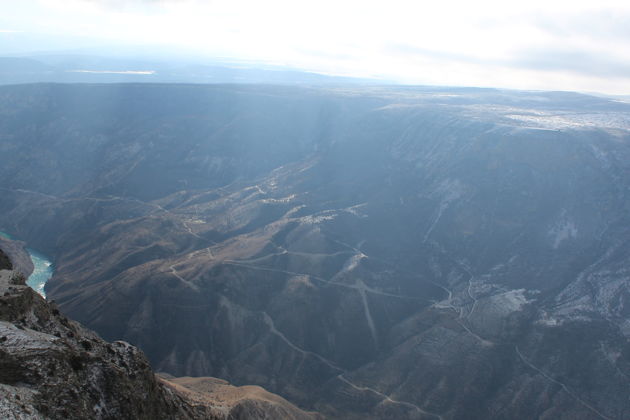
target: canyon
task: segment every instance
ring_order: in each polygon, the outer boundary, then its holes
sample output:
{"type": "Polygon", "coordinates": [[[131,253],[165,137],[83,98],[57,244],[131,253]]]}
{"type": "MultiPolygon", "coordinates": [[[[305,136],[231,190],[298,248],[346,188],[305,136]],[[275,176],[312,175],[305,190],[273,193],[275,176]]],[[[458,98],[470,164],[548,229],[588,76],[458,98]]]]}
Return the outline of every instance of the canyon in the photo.
{"type": "Polygon", "coordinates": [[[56,272],[46,286],[46,295],[63,312],[108,340],[124,340],[143,350],[154,370],[178,377],[218,377],[237,385],[259,385],[304,409],[335,419],[498,419],[521,418],[574,419],[621,419],[630,416],[626,390],[630,380],[630,284],[627,267],[630,248],[630,104],[581,94],[484,89],[399,87],[298,87],[254,85],[72,85],[40,84],[0,87],[0,228],[53,258],[56,272]]]}

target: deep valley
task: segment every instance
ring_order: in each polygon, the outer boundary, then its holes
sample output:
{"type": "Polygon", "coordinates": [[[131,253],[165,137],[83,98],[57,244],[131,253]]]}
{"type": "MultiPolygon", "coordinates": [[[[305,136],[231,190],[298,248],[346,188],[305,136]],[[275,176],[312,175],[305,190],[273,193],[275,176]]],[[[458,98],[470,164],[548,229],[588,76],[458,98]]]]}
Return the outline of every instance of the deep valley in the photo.
{"type": "Polygon", "coordinates": [[[78,85],[38,84],[0,87],[0,228],[50,256],[56,267],[45,293],[66,314],[109,340],[126,340],[144,351],[154,370],[179,377],[218,377],[237,385],[259,385],[304,409],[335,419],[624,419],[630,417],[630,274],[630,104],[581,94],[456,88],[386,87],[295,87],[263,85],[78,85]]]}

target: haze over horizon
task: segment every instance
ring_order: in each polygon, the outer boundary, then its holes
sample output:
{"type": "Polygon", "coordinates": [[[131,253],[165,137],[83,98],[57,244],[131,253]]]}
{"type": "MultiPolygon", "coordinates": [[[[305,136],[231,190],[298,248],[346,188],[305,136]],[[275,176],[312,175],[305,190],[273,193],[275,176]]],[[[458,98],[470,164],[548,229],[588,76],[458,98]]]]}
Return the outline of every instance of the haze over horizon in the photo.
{"type": "Polygon", "coordinates": [[[260,2],[241,0],[226,2],[191,0],[25,0],[20,2],[1,1],[0,6],[0,55],[19,55],[71,51],[110,54],[123,51],[133,54],[139,50],[173,52],[190,57],[244,60],[334,75],[365,77],[410,84],[490,87],[595,92],[622,95],[630,95],[630,50],[626,47],[630,38],[630,4],[612,0],[600,2],[533,1],[516,4],[494,1],[467,3],[455,0],[434,4],[397,0],[388,2],[358,1],[308,3],[279,0],[260,2]]]}

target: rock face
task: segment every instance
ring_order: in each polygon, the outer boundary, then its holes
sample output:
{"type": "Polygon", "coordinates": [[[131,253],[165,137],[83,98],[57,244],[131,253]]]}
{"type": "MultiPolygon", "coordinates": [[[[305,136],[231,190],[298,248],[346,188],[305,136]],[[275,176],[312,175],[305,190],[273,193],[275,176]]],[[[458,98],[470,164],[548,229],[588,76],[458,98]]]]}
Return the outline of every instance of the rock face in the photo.
{"type": "Polygon", "coordinates": [[[13,265],[10,259],[5,253],[0,250],[0,270],[7,270],[12,271],[13,269],[13,265]]]}
{"type": "Polygon", "coordinates": [[[0,237],[0,250],[4,250],[3,254],[6,259],[4,263],[5,269],[14,270],[22,274],[27,277],[33,272],[34,266],[29,254],[26,250],[23,242],[12,240],[6,238],[0,237]]]}
{"type": "MultiPolygon", "coordinates": [[[[212,390],[195,393],[195,399],[169,382],[155,377],[144,355],[136,348],[123,341],[107,343],[92,332],[63,316],[55,305],[45,302],[42,297],[24,284],[24,277],[16,272],[1,268],[0,273],[0,417],[4,419],[205,419],[272,418],[278,413],[286,413],[286,418],[309,419],[315,417],[299,410],[280,398],[260,390],[268,398],[262,398],[249,392],[242,392],[228,403],[224,402],[222,396],[212,390]]],[[[0,250],[0,261],[6,269],[6,255],[0,250]]],[[[222,387],[228,390],[237,389],[224,383],[222,387]]]]}
{"type": "Polygon", "coordinates": [[[630,374],[630,283],[627,271],[630,248],[630,105],[577,94],[460,89],[383,88],[363,89],[307,89],[249,86],[36,86],[0,88],[0,146],[17,157],[0,168],[3,183],[0,216],[11,232],[55,259],[56,272],[46,291],[62,309],[109,340],[124,339],[142,348],[157,370],[180,376],[217,376],[238,384],[255,384],[332,418],[553,419],[630,418],[627,392],[630,374]]]}

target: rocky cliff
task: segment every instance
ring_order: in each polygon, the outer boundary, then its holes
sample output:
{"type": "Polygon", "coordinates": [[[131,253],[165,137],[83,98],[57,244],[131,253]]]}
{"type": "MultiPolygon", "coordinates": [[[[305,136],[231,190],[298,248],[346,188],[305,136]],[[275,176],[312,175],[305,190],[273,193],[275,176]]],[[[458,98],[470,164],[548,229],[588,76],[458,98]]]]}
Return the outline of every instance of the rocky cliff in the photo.
{"type": "Polygon", "coordinates": [[[4,258],[6,258],[5,266],[8,269],[17,271],[27,277],[32,273],[34,268],[33,263],[28,253],[25,248],[25,244],[23,242],[9,239],[0,236],[0,248],[3,252],[4,258]]]}
{"type": "Polygon", "coordinates": [[[312,419],[316,416],[302,412],[283,399],[260,389],[241,389],[211,378],[189,378],[185,380],[156,378],[141,350],[122,341],[107,343],[89,330],[64,316],[54,304],[46,302],[42,297],[24,284],[24,276],[13,270],[7,256],[0,249],[0,417],[4,419],[217,419],[265,419],[269,418],[312,419]],[[191,381],[216,384],[195,391],[186,388],[191,381]]]}

